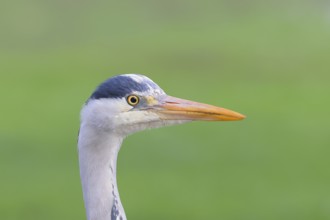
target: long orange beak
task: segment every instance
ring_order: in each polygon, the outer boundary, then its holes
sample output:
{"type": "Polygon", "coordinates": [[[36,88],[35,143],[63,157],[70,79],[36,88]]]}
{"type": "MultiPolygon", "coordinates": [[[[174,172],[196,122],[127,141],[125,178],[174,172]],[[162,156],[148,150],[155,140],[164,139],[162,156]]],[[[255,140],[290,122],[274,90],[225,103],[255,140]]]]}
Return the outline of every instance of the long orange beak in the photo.
{"type": "Polygon", "coordinates": [[[157,112],[163,119],[168,120],[192,120],[215,121],[232,121],[241,120],[245,118],[245,116],[239,113],[227,109],[206,104],[202,103],[195,102],[174,97],[168,96],[157,106],[157,112]]]}

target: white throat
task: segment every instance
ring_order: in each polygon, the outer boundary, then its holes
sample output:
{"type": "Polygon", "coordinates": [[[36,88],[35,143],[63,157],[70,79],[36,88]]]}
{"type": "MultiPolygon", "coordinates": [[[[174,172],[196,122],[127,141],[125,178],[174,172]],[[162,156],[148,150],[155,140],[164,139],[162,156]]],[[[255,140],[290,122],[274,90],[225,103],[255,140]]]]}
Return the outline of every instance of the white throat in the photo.
{"type": "Polygon", "coordinates": [[[121,203],[118,190],[116,176],[116,170],[117,158],[123,138],[121,136],[107,132],[101,129],[95,129],[95,127],[83,123],[80,128],[80,131],[78,143],[79,157],[80,173],[84,199],[88,220],[126,220],[125,212],[121,203]]]}

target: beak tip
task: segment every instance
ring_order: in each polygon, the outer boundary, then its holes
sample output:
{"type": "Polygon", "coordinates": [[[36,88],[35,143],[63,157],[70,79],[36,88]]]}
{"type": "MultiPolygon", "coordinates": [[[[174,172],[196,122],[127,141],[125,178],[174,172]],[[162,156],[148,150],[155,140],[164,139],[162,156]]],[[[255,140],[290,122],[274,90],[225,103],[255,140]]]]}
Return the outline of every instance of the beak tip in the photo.
{"type": "Polygon", "coordinates": [[[244,119],[247,117],[245,115],[238,113],[235,115],[235,119],[233,119],[239,121],[244,119]]]}
{"type": "Polygon", "coordinates": [[[246,116],[241,114],[239,114],[238,120],[242,120],[246,118],[246,116]]]}
{"type": "Polygon", "coordinates": [[[240,121],[246,118],[246,116],[237,112],[231,111],[230,110],[230,114],[228,114],[226,118],[226,115],[225,117],[220,119],[220,121],[240,121]]]}

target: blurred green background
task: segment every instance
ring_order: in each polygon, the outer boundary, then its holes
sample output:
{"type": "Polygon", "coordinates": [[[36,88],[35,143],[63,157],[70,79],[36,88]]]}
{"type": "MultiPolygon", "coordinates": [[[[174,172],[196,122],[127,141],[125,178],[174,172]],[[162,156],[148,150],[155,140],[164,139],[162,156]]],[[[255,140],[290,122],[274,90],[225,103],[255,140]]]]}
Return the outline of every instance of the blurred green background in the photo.
{"type": "Polygon", "coordinates": [[[107,78],[117,74],[132,72],[146,74],[161,86],[168,94],[230,108],[247,115],[247,119],[241,122],[211,123],[201,122],[137,133],[126,140],[119,156],[119,189],[128,218],[134,220],[156,219],[160,220],[189,219],[263,220],[294,219],[330,219],[330,136],[329,132],[330,94],[330,3],[326,1],[211,1],[82,1],[74,0],[16,1],[2,0],[0,10],[0,96],[1,100],[0,131],[0,220],[73,219],[86,219],[80,184],[76,145],[80,108],[97,85],[107,78]]]}

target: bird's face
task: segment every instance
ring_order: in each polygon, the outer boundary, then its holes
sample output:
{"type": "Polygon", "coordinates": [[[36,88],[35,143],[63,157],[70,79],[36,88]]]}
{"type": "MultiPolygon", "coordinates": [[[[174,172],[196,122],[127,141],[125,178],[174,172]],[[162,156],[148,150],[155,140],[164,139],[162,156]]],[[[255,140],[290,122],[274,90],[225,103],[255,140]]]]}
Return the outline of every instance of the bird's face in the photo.
{"type": "Polygon", "coordinates": [[[231,121],[244,119],[243,115],[230,110],[210,105],[168,96],[158,85],[145,76],[133,74],[127,74],[111,78],[99,86],[97,90],[92,95],[85,106],[82,111],[82,123],[87,123],[100,129],[116,132],[122,135],[127,135],[142,130],[198,120],[209,121],[231,121]]]}

